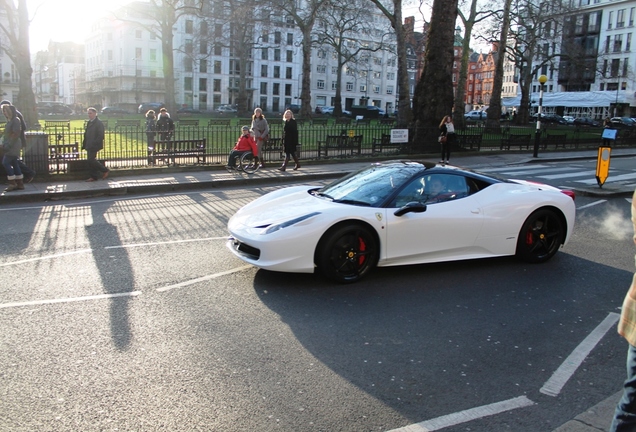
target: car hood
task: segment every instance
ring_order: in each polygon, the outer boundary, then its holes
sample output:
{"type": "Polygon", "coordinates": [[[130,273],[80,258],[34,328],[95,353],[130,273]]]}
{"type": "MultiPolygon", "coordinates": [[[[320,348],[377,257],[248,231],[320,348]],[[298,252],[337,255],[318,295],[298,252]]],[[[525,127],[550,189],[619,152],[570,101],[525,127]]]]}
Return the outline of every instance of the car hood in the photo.
{"type": "Polygon", "coordinates": [[[334,203],[326,199],[316,197],[308,193],[308,190],[315,189],[317,186],[299,186],[279,190],[268,194],[253,201],[240,209],[231,219],[229,225],[234,226],[240,225],[245,227],[256,228],[264,228],[270,225],[286,221],[312,213],[322,213],[329,209],[346,206],[346,204],[342,204],[334,203]]]}

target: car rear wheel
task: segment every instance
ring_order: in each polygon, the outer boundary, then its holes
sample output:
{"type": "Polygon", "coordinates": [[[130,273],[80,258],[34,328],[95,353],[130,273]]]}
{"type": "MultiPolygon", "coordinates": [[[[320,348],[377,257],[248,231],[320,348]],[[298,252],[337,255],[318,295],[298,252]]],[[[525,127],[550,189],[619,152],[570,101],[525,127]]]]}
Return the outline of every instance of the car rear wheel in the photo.
{"type": "Polygon", "coordinates": [[[319,245],[316,259],[319,270],[328,278],[339,283],[350,283],[358,281],[376,266],[379,254],[377,240],[369,229],[361,225],[345,225],[325,234],[319,245]]]}
{"type": "Polygon", "coordinates": [[[521,229],[517,242],[516,255],[526,262],[537,263],[545,262],[555,255],[563,241],[565,235],[563,223],[559,217],[554,211],[547,209],[540,209],[531,214],[524,223],[521,229]]]}

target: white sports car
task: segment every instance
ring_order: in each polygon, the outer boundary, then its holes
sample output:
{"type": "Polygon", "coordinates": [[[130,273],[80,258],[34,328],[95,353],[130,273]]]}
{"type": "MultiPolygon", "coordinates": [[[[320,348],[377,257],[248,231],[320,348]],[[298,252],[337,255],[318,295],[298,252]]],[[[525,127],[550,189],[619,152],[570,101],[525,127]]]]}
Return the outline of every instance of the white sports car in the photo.
{"type": "Polygon", "coordinates": [[[413,161],[390,161],[371,165],[323,187],[301,186],[285,188],[267,194],[241,208],[227,223],[231,236],[226,245],[239,258],[260,268],[283,272],[313,272],[316,267],[327,277],[341,283],[356,282],[376,266],[389,266],[515,255],[529,262],[544,262],[551,258],[570,238],[575,222],[574,193],[546,185],[520,180],[510,180],[456,167],[413,161]]]}

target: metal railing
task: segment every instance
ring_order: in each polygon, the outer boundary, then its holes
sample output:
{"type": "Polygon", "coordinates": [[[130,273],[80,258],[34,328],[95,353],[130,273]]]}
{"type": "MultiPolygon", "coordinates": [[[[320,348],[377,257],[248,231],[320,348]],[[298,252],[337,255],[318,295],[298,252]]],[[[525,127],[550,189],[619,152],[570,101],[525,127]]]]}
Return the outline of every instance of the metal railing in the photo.
{"type": "MultiPolygon", "coordinates": [[[[382,147],[394,126],[390,123],[342,122],[329,121],[325,125],[299,121],[300,159],[307,160],[329,159],[396,155],[437,155],[439,148],[437,128],[409,129],[410,142],[405,145],[394,145],[382,147]],[[328,136],[362,136],[359,149],[348,147],[327,152],[318,150],[324,148],[328,136]]],[[[205,139],[204,159],[200,157],[202,152],[181,152],[174,158],[155,159],[157,165],[172,163],[179,165],[206,165],[225,164],[229,153],[240,135],[240,126],[224,124],[212,124],[199,126],[178,126],[169,140],[184,141],[205,139]]],[[[533,124],[526,127],[510,126],[506,124],[496,128],[488,128],[481,126],[471,126],[457,130],[456,139],[452,146],[452,152],[532,151],[536,138],[533,124]]],[[[80,128],[71,129],[65,127],[57,129],[47,129],[38,136],[46,135],[46,150],[29,150],[24,154],[27,164],[48,165],[48,171],[53,174],[72,171],[74,165],[80,165],[87,155],[81,148],[84,131],[80,128]]],[[[118,125],[106,130],[104,148],[99,154],[99,158],[107,161],[110,168],[146,168],[150,163],[146,132],[138,125],[118,125]]],[[[539,151],[597,148],[602,142],[602,128],[593,128],[549,125],[541,129],[539,151]]],[[[270,122],[270,137],[277,146],[269,150],[266,159],[278,161],[282,156],[281,141],[283,126],[281,122],[270,122]]],[[[636,131],[626,130],[619,131],[617,140],[612,145],[618,147],[636,147],[636,131]]],[[[158,132],[155,139],[164,141],[162,135],[158,132]]],[[[330,142],[345,142],[345,140],[330,140],[330,142]]]]}

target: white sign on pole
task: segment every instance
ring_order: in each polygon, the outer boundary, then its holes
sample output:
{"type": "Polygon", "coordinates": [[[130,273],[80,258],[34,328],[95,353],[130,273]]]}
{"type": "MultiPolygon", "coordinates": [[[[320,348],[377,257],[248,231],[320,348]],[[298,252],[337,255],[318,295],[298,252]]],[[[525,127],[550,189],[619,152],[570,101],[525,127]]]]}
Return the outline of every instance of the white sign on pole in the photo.
{"type": "Polygon", "coordinates": [[[391,132],[391,143],[408,143],[408,129],[392,129],[391,132]]]}

